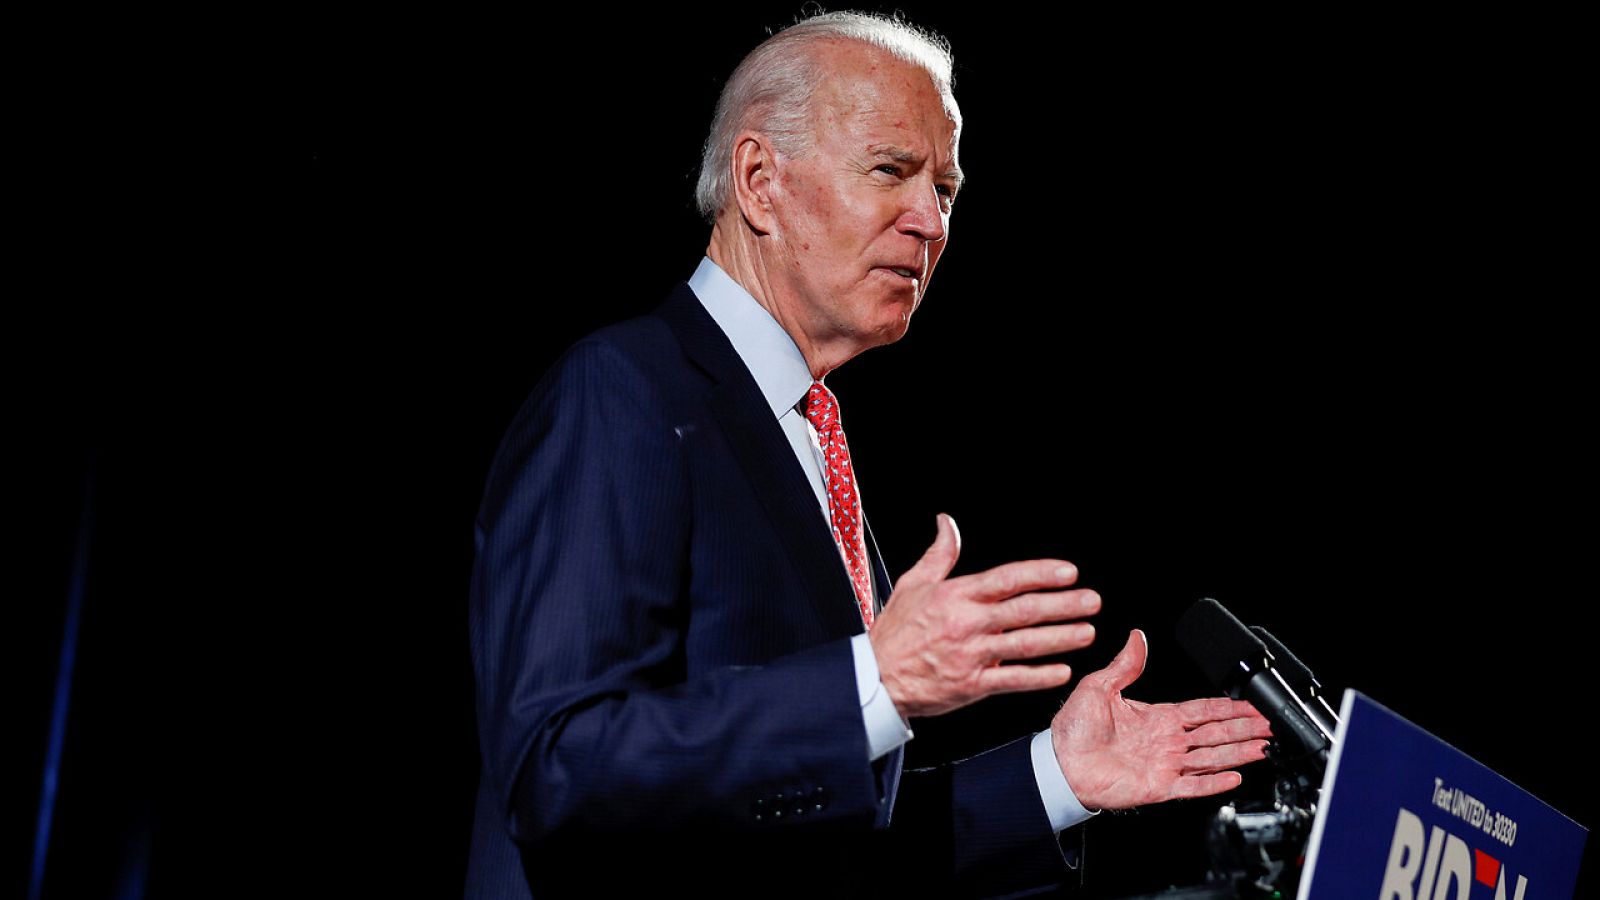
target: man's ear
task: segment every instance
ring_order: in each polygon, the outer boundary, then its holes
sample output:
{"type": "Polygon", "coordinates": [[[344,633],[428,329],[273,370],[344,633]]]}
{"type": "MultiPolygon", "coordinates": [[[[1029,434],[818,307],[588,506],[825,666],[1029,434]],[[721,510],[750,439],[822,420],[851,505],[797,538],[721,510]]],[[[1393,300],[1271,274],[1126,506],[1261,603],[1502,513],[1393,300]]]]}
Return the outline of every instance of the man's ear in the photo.
{"type": "Polygon", "coordinates": [[[761,234],[772,233],[775,224],[772,196],[775,179],[776,154],[766,136],[755,132],[742,132],[736,137],[732,157],[732,184],[736,201],[743,218],[752,229],[761,234]]]}

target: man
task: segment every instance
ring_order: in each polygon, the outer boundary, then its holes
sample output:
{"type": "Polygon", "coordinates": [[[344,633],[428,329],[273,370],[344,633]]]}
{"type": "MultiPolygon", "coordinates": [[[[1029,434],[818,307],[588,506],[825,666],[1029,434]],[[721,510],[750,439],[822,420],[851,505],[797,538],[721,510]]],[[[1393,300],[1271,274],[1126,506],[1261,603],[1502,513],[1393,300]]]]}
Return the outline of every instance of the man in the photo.
{"type": "Polygon", "coordinates": [[[865,524],[827,374],[860,352],[901,338],[943,250],[961,175],[957,157],[960,124],[945,47],[906,25],[850,13],[814,17],[768,40],[741,63],[720,98],[697,195],[714,226],[705,261],[652,315],[603,330],[571,349],[518,413],[494,463],[478,520],[471,623],[484,765],[468,885],[469,896],[540,896],[681,886],[698,895],[999,893],[1052,888],[1072,875],[1056,834],[1100,810],[1216,793],[1239,783],[1232,768],[1261,757],[1267,726],[1246,704],[1221,699],[1145,706],[1119,696],[1144,667],[1145,643],[1136,631],[1108,669],[1083,677],[1048,730],[947,768],[901,771],[907,720],[947,712],[996,693],[1059,687],[1071,676],[1065,664],[1006,664],[1086,647],[1099,601],[1064,560],[1030,560],[950,579],[960,546],[953,521],[941,515],[933,547],[892,587],[865,524]]]}

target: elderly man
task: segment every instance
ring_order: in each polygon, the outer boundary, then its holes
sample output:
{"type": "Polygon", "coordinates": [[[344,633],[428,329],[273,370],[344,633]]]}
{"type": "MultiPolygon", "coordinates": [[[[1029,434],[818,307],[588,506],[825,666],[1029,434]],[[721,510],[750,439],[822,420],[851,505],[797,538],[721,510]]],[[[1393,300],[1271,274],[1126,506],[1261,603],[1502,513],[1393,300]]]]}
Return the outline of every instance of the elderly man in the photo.
{"type": "Polygon", "coordinates": [[[901,770],[908,720],[947,712],[996,693],[1060,687],[1071,675],[1062,663],[1004,665],[1086,647],[1100,600],[1063,560],[1029,560],[951,579],[960,544],[953,521],[941,515],[932,547],[892,588],[869,532],[827,374],[864,350],[901,338],[942,253],[962,177],[957,154],[961,121],[944,44],[905,24],[846,13],[814,17],[767,40],[742,62],[723,91],[707,143],[697,199],[714,223],[705,261],[653,314],[600,331],[569,350],[518,413],[495,460],[478,519],[471,620],[484,763],[469,877],[470,897],[525,897],[683,886],[697,895],[993,893],[1048,889],[1069,880],[1073,861],[1056,836],[1099,810],[1216,793],[1239,783],[1232,768],[1261,757],[1267,725],[1248,705],[1220,699],[1146,706],[1119,696],[1143,669],[1146,645],[1136,631],[1109,667],[1081,679],[1048,730],[946,768],[901,770]]]}

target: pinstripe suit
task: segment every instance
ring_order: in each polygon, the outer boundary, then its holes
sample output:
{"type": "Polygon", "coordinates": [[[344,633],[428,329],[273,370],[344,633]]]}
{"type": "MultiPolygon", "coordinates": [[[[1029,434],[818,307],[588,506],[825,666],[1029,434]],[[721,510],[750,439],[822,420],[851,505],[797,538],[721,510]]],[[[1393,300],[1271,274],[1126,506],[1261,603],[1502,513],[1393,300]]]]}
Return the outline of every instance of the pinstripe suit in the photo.
{"type": "MultiPolygon", "coordinates": [[[[902,772],[900,750],[869,764],[848,638],[862,629],[852,590],[811,488],[747,369],[687,285],[680,285],[653,314],[597,332],[564,355],[520,409],[495,459],[477,521],[470,622],[484,768],[477,806],[467,892],[470,897],[527,897],[602,892],[683,885],[703,895],[900,893],[917,886],[999,893],[1055,885],[1070,875],[1033,783],[1026,739],[950,767],[902,772]]],[[[879,597],[891,591],[874,546],[873,571],[879,597]]]]}

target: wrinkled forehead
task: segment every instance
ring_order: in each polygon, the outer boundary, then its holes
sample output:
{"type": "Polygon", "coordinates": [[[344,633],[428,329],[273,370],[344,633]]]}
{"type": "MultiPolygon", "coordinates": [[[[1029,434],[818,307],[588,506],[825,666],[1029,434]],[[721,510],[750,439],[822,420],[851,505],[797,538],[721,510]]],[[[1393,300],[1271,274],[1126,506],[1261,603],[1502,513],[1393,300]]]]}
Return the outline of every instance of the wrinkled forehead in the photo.
{"type": "Polygon", "coordinates": [[[826,73],[813,98],[813,112],[822,118],[853,119],[865,124],[887,120],[927,128],[949,128],[954,139],[959,137],[962,122],[959,107],[951,91],[938,83],[932,73],[916,63],[909,62],[879,48],[852,42],[851,46],[832,49],[818,60],[826,73]]]}

